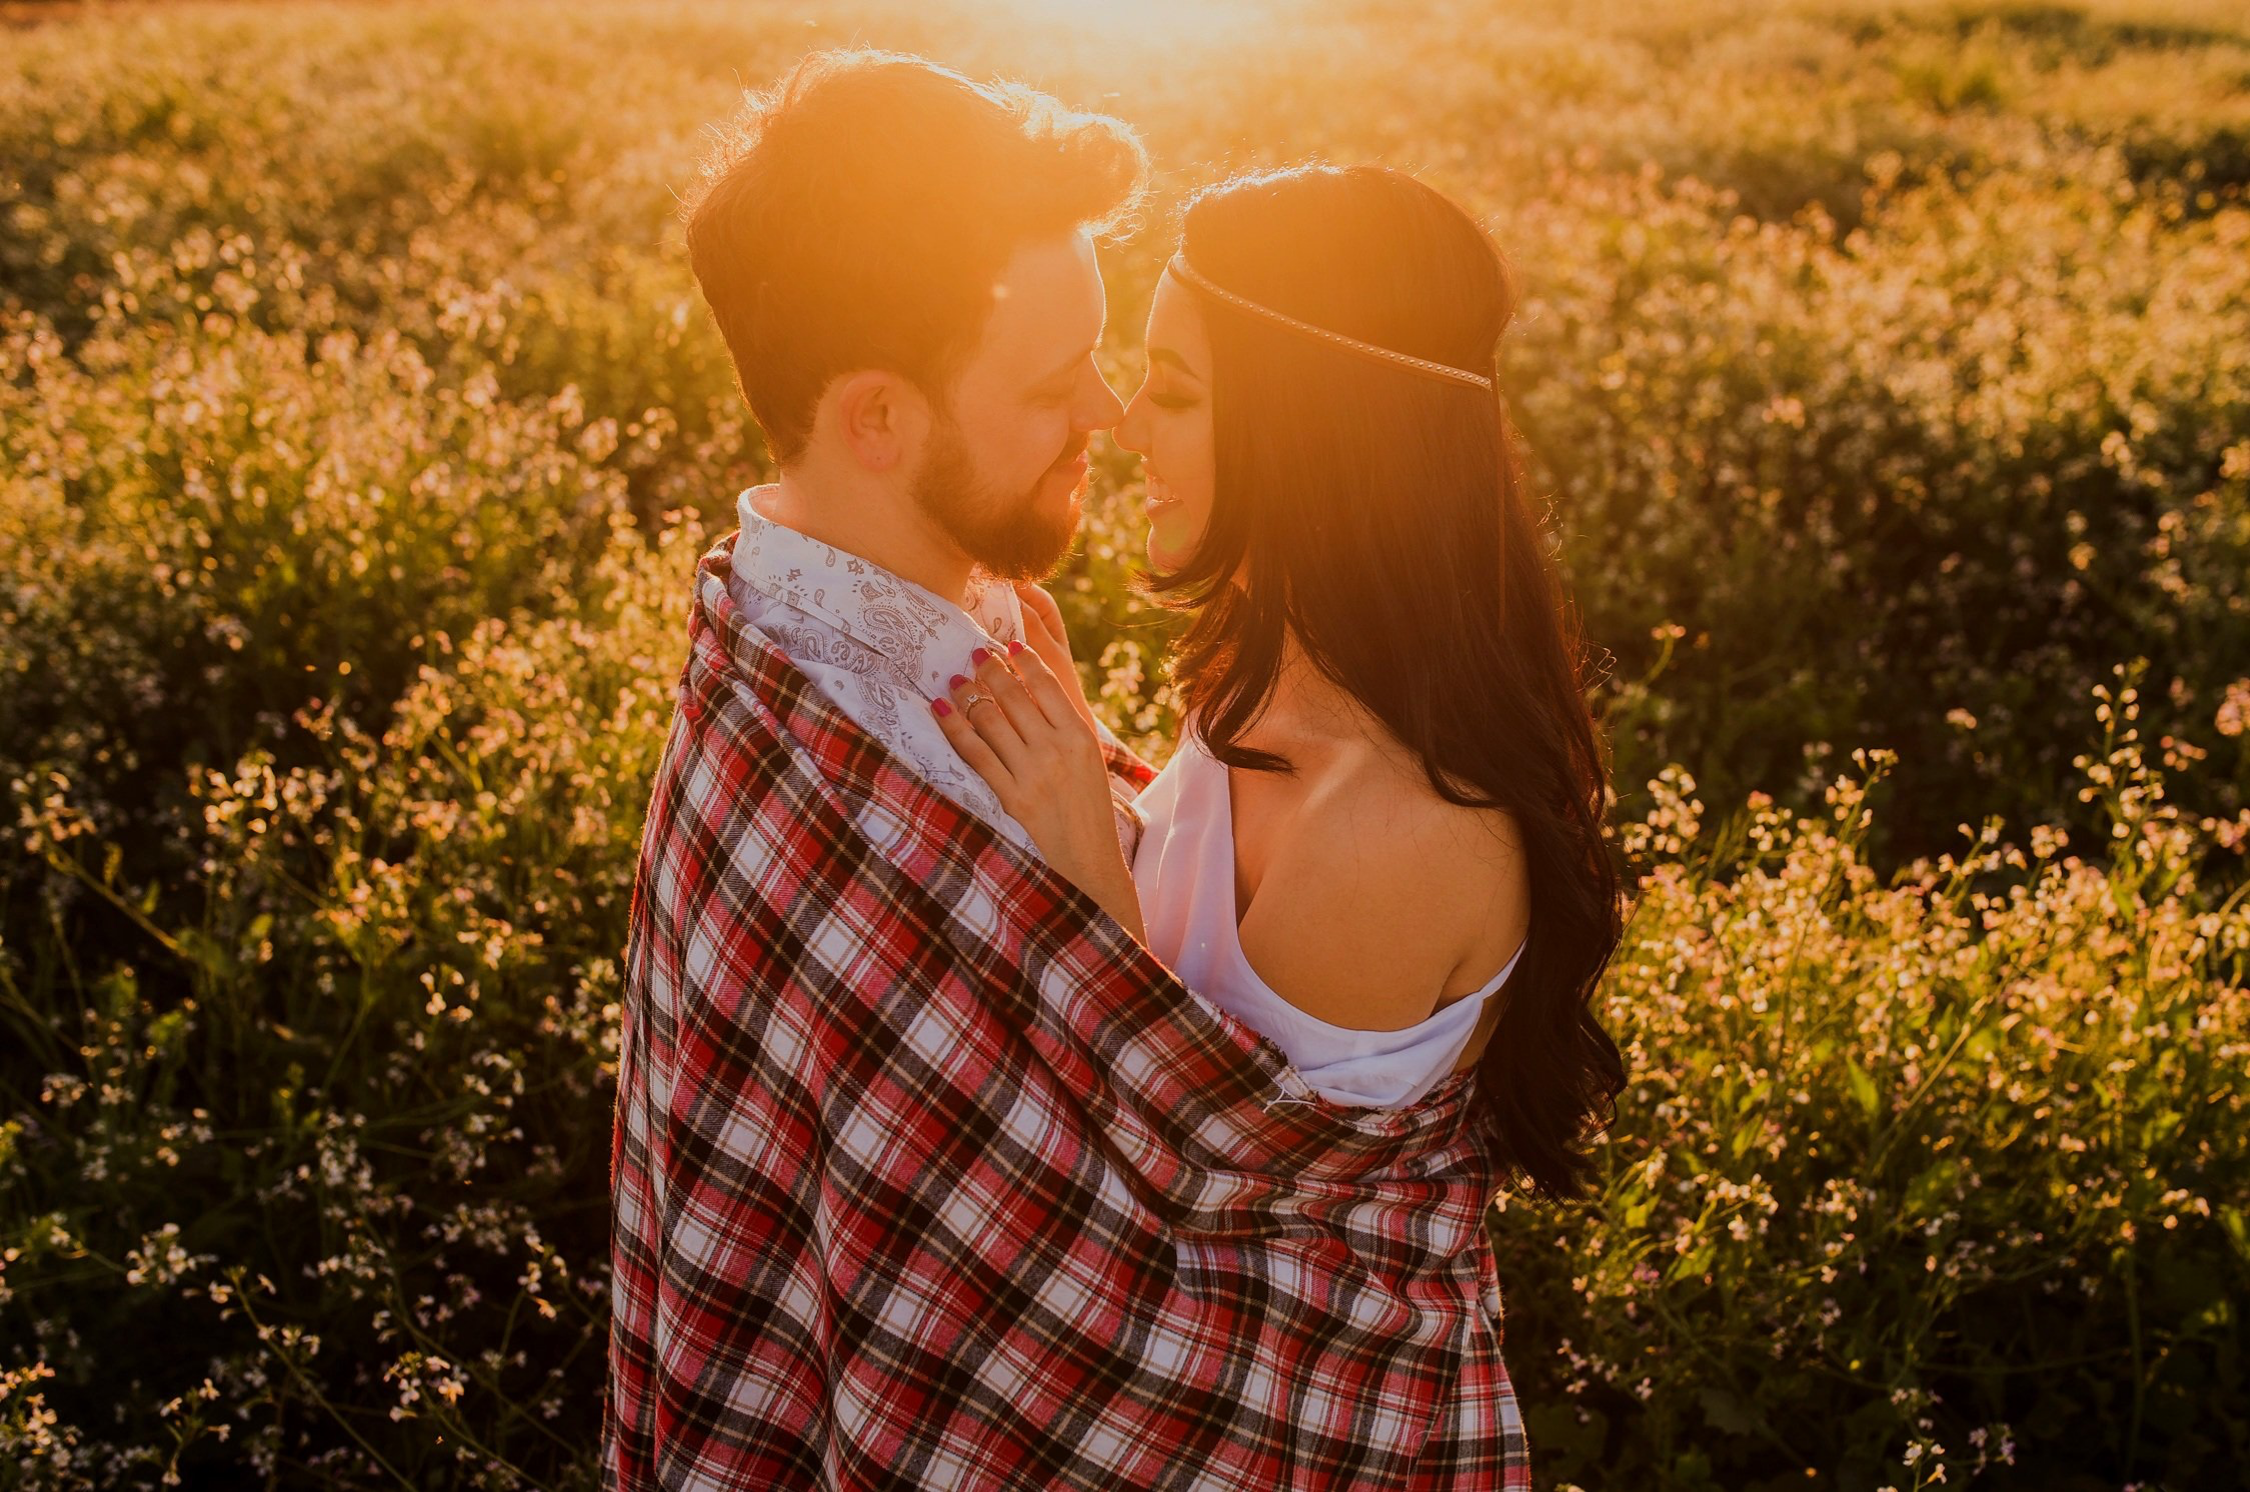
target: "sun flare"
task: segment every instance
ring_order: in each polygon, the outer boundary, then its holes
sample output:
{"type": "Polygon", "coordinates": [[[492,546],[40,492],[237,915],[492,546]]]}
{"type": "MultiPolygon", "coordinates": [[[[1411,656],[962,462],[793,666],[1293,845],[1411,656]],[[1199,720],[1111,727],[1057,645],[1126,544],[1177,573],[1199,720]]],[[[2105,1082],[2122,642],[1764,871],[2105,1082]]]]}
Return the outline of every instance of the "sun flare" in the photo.
{"type": "Polygon", "coordinates": [[[1087,43],[1105,48],[1134,47],[1204,51],[1215,47],[1244,44],[1280,25],[1275,0],[1000,0],[990,8],[1004,24],[1019,25],[1052,40],[1075,36],[1087,43]]]}

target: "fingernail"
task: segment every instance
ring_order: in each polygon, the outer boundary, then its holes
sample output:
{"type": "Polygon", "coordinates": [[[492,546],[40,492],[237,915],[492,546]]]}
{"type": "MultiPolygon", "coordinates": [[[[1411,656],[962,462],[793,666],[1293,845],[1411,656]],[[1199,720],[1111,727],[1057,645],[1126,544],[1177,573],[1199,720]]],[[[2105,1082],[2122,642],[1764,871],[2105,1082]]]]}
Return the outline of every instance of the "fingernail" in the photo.
{"type": "Polygon", "coordinates": [[[1008,644],[1008,652],[1011,656],[1022,653],[1025,649],[1025,645],[1019,640],[1011,640],[1008,644]]]}
{"type": "Polygon", "coordinates": [[[972,651],[972,665],[981,666],[990,654],[986,648],[978,647],[972,651]]]}
{"type": "Polygon", "coordinates": [[[948,684],[950,688],[958,688],[969,682],[964,675],[956,674],[949,677],[948,684]]]}
{"type": "Polygon", "coordinates": [[[932,709],[936,715],[942,717],[950,715],[952,711],[951,705],[944,699],[932,700],[932,709]]]}

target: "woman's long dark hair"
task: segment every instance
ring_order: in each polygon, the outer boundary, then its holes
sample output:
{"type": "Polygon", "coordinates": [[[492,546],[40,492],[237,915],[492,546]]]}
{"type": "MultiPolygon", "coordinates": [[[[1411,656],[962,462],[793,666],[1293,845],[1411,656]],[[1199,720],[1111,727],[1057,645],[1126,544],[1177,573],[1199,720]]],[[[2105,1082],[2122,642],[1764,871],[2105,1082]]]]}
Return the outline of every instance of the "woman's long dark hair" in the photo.
{"type": "MultiPolygon", "coordinates": [[[[1622,937],[1619,874],[1602,830],[1609,767],[1587,700],[1588,660],[1532,512],[1499,396],[1341,349],[1196,292],[1209,334],[1217,483],[1211,515],[1194,553],[1145,585],[1164,606],[1196,611],[1174,655],[1187,713],[1219,761],[1250,770],[1291,770],[1284,758],[1236,744],[1275,688],[1286,628],[1309,661],[1348,691],[1419,757],[1433,789],[1451,803],[1509,810],[1524,834],[1530,881],[1530,935],[1480,1063],[1486,1113],[1506,1164],[1544,1196],[1576,1196],[1588,1171],[1587,1137],[1612,1121],[1624,1065],[1591,1007],[1596,984],[1622,937]]],[[[1389,168],[1311,166],[1232,179],[1198,195],[1185,215],[1182,249],[1192,267],[1224,289],[1297,319],[1409,355],[1489,374],[1516,301],[1506,263],[1476,222],[1439,192],[1389,168]]]]}

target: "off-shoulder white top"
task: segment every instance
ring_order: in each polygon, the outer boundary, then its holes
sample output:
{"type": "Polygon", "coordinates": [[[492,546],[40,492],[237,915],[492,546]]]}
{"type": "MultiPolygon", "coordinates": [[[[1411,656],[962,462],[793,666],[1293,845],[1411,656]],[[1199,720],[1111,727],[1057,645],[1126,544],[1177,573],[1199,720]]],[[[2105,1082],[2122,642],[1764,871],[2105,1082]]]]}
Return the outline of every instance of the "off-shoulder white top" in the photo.
{"type": "Polygon", "coordinates": [[[1209,754],[1192,728],[1183,731],[1178,751],[1134,803],[1146,825],[1131,863],[1151,951],[1206,1000],[1274,1040],[1308,1084],[1335,1103],[1388,1108],[1413,1103],[1446,1077],[1459,1059],[1489,999],[1502,987],[1522,956],[1522,946],[1488,984],[1403,1029],[1367,1030],[1338,1026],[1312,1016],[1275,993],[1251,966],[1241,947],[1235,917],[1233,829],[1227,767],[1209,754]]]}

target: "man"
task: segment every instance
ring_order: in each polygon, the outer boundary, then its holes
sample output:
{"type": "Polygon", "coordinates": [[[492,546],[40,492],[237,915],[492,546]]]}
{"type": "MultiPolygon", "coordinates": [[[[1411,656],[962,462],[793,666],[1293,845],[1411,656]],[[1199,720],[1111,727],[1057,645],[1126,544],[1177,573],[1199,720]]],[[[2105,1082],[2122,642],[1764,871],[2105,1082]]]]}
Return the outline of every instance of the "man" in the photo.
{"type": "Polygon", "coordinates": [[[1129,130],[1117,120],[1073,114],[1028,89],[983,89],[915,60],[868,53],[813,57],[772,98],[756,101],[688,224],[689,253],[781,471],[778,485],[743,494],[733,573],[738,604],[836,704],[942,790],[1028,851],[1031,841],[948,745],[927,710],[978,645],[1001,647],[1024,636],[1016,592],[989,579],[1036,580],[1066,554],[1078,525],[1089,434],[1115,424],[1123,409],[1093,360],[1105,318],[1092,235],[1132,209],[1146,162],[1129,130]]]}
{"type": "MultiPolygon", "coordinates": [[[[629,939],[613,1168],[615,1293],[604,1483],[617,1488],[1492,1486],[1520,1432],[1497,1352],[1497,1286],[1476,1239],[1493,1169],[1459,1102],[1373,1117],[1329,1111],[1273,1048],[1199,1002],[1087,896],[1054,872],[939,732],[927,706],[983,650],[1059,642],[1059,619],[1031,586],[1066,552],[1079,518],[1087,438],[1122,413],[1092,360],[1105,315],[1092,238],[1134,206],[1146,161],[1125,125],[892,54],[817,55],[748,109],[687,220],[691,261],[781,473],[739,499],[740,527],[703,558],[674,725],[651,797],[629,939]]],[[[1109,736],[1104,748],[1122,801],[1154,774],[1109,736]]]]}

